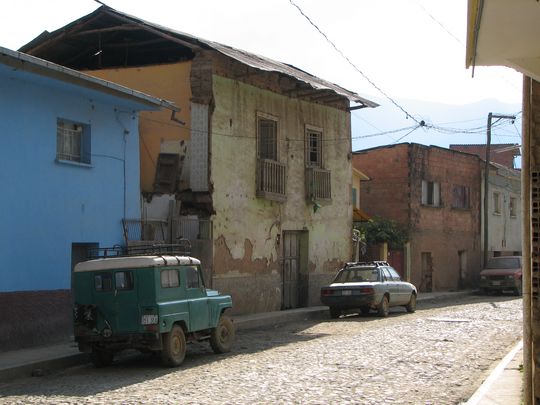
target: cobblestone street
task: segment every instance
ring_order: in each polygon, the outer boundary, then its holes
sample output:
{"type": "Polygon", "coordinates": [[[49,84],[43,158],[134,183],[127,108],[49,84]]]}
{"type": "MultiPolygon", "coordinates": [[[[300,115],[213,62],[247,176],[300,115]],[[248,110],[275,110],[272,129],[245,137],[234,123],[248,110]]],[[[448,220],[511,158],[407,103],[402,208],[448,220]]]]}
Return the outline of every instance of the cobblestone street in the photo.
{"type": "Polygon", "coordinates": [[[484,379],[490,367],[505,355],[513,344],[520,339],[522,331],[522,301],[513,297],[494,297],[472,296],[444,306],[421,302],[416,313],[408,315],[403,308],[392,309],[389,318],[353,315],[335,320],[324,318],[262,330],[239,331],[234,351],[227,355],[214,355],[207,344],[189,345],[185,363],[178,369],[161,368],[158,357],[138,355],[126,356],[109,368],[96,369],[89,365],[69,369],[57,374],[14,381],[8,384],[0,384],[0,404],[52,403],[57,404],[130,404],[134,403],[185,404],[197,403],[212,404],[292,403],[427,404],[457,404],[468,399],[484,379]]]}

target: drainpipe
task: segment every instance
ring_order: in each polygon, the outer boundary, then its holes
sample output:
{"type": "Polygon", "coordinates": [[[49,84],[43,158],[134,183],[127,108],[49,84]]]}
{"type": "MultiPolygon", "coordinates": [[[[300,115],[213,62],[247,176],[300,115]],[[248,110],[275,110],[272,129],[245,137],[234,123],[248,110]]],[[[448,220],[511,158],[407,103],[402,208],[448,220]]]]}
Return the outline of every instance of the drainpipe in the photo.
{"type": "Polygon", "coordinates": [[[531,243],[532,239],[531,226],[531,182],[530,178],[531,164],[531,128],[530,123],[531,115],[532,93],[532,80],[528,77],[524,75],[523,86],[522,149],[521,185],[522,189],[522,256],[523,262],[522,266],[523,282],[523,341],[524,391],[523,397],[525,405],[530,405],[534,403],[533,399],[535,395],[534,390],[533,359],[532,304],[532,293],[531,250],[531,243]]]}

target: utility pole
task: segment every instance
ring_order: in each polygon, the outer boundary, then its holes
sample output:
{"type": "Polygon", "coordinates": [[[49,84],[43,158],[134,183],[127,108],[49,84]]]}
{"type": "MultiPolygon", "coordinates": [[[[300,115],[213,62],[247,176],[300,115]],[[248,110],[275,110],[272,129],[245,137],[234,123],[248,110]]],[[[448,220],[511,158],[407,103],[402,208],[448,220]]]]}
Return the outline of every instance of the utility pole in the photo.
{"type": "Polygon", "coordinates": [[[484,198],[483,202],[484,206],[484,244],[483,266],[485,267],[487,263],[489,255],[489,247],[488,232],[489,228],[488,224],[489,212],[488,214],[489,192],[489,176],[490,158],[491,136],[491,130],[494,118],[498,121],[502,119],[506,119],[514,121],[516,117],[512,115],[493,114],[491,111],[488,115],[487,128],[487,138],[485,154],[484,186],[484,198]]]}

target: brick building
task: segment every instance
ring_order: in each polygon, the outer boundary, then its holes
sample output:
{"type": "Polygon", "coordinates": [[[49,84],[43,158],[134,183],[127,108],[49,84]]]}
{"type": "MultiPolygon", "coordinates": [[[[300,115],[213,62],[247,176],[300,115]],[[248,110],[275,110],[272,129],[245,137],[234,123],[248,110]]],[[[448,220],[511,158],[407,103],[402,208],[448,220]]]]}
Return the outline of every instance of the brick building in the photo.
{"type": "Polygon", "coordinates": [[[481,161],[477,156],[434,146],[404,143],[357,151],[353,153],[353,167],[365,173],[371,180],[365,182],[361,190],[362,206],[368,215],[393,219],[409,229],[410,241],[405,248],[405,274],[422,291],[453,289],[473,285],[481,266],[480,210],[481,200],[481,161]]]}
{"type": "MultiPolygon", "coordinates": [[[[490,162],[496,163],[504,166],[510,169],[516,169],[516,158],[521,156],[519,144],[511,143],[506,143],[504,144],[490,144],[490,162]]],[[[448,146],[450,149],[477,155],[481,158],[485,160],[486,152],[486,144],[452,144],[448,146]]]]}

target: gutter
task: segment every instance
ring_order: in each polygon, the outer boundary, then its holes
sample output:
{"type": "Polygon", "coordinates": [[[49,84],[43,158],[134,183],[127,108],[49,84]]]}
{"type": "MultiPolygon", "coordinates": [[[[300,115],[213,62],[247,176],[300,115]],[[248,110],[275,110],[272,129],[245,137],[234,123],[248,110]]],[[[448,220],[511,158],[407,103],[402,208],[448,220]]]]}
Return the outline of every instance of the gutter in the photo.
{"type": "Polygon", "coordinates": [[[474,77],[474,74],[476,63],[477,50],[479,33],[482,16],[484,5],[484,0],[479,0],[473,34],[473,40],[472,59],[472,63],[468,67],[472,65],[472,77],[474,77]]]}

